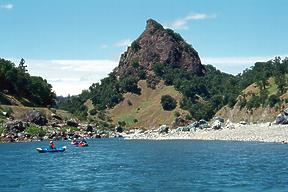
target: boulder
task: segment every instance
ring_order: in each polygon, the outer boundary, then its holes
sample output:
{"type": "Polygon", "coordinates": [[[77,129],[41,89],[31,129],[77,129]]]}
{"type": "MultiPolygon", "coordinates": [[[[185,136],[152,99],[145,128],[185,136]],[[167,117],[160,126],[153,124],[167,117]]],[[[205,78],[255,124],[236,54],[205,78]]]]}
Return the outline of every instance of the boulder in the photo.
{"type": "Polygon", "coordinates": [[[224,118],[217,116],[215,116],[215,118],[214,116],[212,120],[215,121],[217,120],[221,122],[222,123],[224,123],[224,118]]]}
{"type": "Polygon", "coordinates": [[[78,127],[79,125],[79,124],[76,119],[70,119],[68,120],[67,120],[66,124],[69,126],[74,127],[78,127]]]}
{"type": "Polygon", "coordinates": [[[169,129],[170,128],[166,125],[161,125],[157,130],[157,132],[161,134],[164,133],[168,133],[169,129]]]}
{"type": "Polygon", "coordinates": [[[240,121],[239,124],[243,125],[247,125],[247,122],[245,121],[240,121]]]}
{"type": "Polygon", "coordinates": [[[94,131],[92,126],[91,125],[87,125],[86,130],[86,132],[93,132],[94,131]]]}
{"type": "Polygon", "coordinates": [[[202,129],[205,128],[209,128],[209,125],[207,121],[202,119],[198,121],[198,128],[202,129]]]}
{"type": "Polygon", "coordinates": [[[62,118],[58,115],[53,113],[51,114],[52,118],[53,118],[57,120],[62,120],[62,118]]]}
{"type": "Polygon", "coordinates": [[[190,131],[190,127],[189,129],[187,125],[186,127],[178,127],[176,130],[176,132],[185,132],[190,131]]]}
{"type": "Polygon", "coordinates": [[[286,110],[283,110],[284,115],[287,116],[288,116],[288,108],[284,109],[286,110]]]}
{"type": "Polygon", "coordinates": [[[277,115],[276,120],[275,118],[275,123],[278,124],[288,124],[288,115],[287,117],[284,113],[282,114],[277,115]]]}
{"type": "Polygon", "coordinates": [[[23,132],[25,129],[25,123],[24,123],[21,121],[16,120],[14,121],[8,121],[5,125],[5,129],[9,132],[16,133],[23,132]]]}
{"type": "Polygon", "coordinates": [[[212,128],[217,130],[222,128],[222,124],[224,124],[219,120],[218,119],[213,122],[211,128],[212,126],[212,128]]]}
{"type": "Polygon", "coordinates": [[[42,126],[47,124],[48,122],[48,121],[44,115],[40,112],[36,111],[30,111],[26,113],[26,121],[33,123],[36,123],[34,124],[42,126]]]}

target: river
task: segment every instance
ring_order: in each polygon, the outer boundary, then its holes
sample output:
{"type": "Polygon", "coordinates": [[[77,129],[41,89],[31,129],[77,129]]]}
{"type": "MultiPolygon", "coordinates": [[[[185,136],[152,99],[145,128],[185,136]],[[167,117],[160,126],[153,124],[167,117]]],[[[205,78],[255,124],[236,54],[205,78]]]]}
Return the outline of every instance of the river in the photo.
{"type": "Polygon", "coordinates": [[[68,141],[55,141],[57,146],[67,145],[67,149],[64,153],[42,154],[38,153],[34,148],[48,146],[47,142],[14,143],[6,144],[0,144],[0,192],[6,192],[17,191],[21,192],[42,191],[114,191],[128,192],[141,191],[155,191],[159,192],[174,191],[251,191],[288,191],[288,145],[271,143],[251,142],[213,141],[173,140],[166,141],[107,139],[88,140],[90,147],[82,148],[71,146],[68,141]]]}

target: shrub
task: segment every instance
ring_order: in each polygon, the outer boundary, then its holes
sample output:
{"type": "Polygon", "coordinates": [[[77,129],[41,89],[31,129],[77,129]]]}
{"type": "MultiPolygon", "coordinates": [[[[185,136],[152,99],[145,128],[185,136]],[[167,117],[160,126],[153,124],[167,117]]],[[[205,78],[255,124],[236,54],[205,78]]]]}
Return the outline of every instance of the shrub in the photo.
{"type": "Polygon", "coordinates": [[[95,107],[93,110],[92,108],[89,112],[89,114],[93,116],[97,114],[97,109],[95,107]]]}
{"type": "Polygon", "coordinates": [[[118,121],[119,126],[124,127],[126,126],[126,122],[124,121],[118,121]]]}
{"type": "Polygon", "coordinates": [[[27,126],[25,133],[26,132],[28,134],[32,135],[30,136],[35,136],[44,137],[46,133],[43,129],[43,128],[31,123],[27,126]]]}
{"type": "Polygon", "coordinates": [[[139,66],[139,62],[138,61],[134,61],[132,64],[133,69],[134,68],[138,68],[139,66]]]}
{"type": "Polygon", "coordinates": [[[268,103],[270,107],[274,107],[277,103],[280,103],[280,98],[278,97],[274,94],[270,96],[268,100],[268,103]]]}
{"type": "Polygon", "coordinates": [[[180,116],[180,112],[179,111],[175,111],[174,115],[175,117],[179,117],[180,116]]]}
{"type": "Polygon", "coordinates": [[[169,95],[163,95],[161,98],[161,104],[163,109],[169,111],[170,111],[176,108],[177,104],[176,100],[172,97],[169,95]]]}
{"type": "Polygon", "coordinates": [[[147,79],[147,86],[152,89],[155,89],[158,84],[159,84],[160,80],[160,79],[153,75],[149,75],[147,79]]]}
{"type": "Polygon", "coordinates": [[[129,100],[127,100],[127,104],[130,106],[133,105],[131,101],[129,100]]]}
{"type": "Polygon", "coordinates": [[[133,41],[131,45],[132,50],[136,52],[141,49],[141,47],[137,41],[133,41]]]}
{"type": "Polygon", "coordinates": [[[141,93],[141,89],[138,87],[137,82],[138,84],[138,79],[134,77],[127,77],[121,80],[121,86],[124,92],[129,92],[137,94],[140,94],[141,93]]]}
{"type": "Polygon", "coordinates": [[[253,94],[251,98],[247,103],[247,105],[246,105],[248,109],[256,108],[260,107],[261,103],[260,97],[254,94],[253,94]]]}
{"type": "Polygon", "coordinates": [[[241,109],[245,107],[247,103],[247,101],[244,97],[240,97],[239,101],[238,105],[239,103],[240,109],[241,109]]]}

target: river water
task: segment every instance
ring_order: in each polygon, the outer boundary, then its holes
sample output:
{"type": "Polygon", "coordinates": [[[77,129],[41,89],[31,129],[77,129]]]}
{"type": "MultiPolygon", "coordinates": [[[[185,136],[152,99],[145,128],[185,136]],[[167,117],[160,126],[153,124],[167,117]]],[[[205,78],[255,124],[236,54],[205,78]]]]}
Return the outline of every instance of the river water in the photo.
{"type": "Polygon", "coordinates": [[[142,141],[115,139],[88,140],[90,146],[85,148],[79,148],[72,146],[67,142],[56,142],[57,146],[67,145],[67,150],[63,153],[41,154],[36,151],[35,147],[46,147],[49,143],[43,142],[0,144],[0,191],[19,191],[23,192],[40,191],[112,191],[150,191],[217,191],[288,191],[288,145],[270,143],[248,142],[218,141],[200,141],[182,140],[160,141],[142,141]]]}

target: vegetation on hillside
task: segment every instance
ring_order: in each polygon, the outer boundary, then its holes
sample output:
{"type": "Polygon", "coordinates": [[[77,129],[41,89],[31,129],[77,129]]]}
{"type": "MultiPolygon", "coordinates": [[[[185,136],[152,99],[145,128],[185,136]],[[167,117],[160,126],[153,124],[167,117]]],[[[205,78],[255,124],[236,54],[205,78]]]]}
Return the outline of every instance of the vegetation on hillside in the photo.
{"type": "Polygon", "coordinates": [[[2,94],[12,95],[19,99],[20,101],[23,100],[24,104],[34,106],[41,106],[45,107],[53,105],[55,101],[56,95],[52,90],[52,86],[44,79],[40,77],[32,76],[28,73],[26,67],[24,58],[21,60],[18,66],[10,61],[4,59],[0,59],[0,104],[9,104],[9,100],[2,94]],[[25,102],[27,98],[30,102],[25,102]]]}
{"type": "Polygon", "coordinates": [[[270,106],[268,107],[280,106],[284,101],[286,104],[286,101],[279,98],[287,91],[288,85],[287,79],[288,69],[288,58],[281,60],[280,56],[276,58],[267,62],[258,62],[250,69],[245,70],[242,75],[240,79],[242,86],[247,86],[252,83],[256,83],[257,88],[260,89],[256,92],[246,93],[241,93],[239,100],[239,104],[241,108],[246,107],[249,109],[257,108],[261,106],[264,107],[270,106]]]}
{"type": "MultiPolygon", "coordinates": [[[[238,102],[242,107],[255,108],[262,106],[274,106],[282,100],[278,99],[280,95],[286,92],[287,86],[287,79],[285,75],[288,73],[288,58],[281,60],[278,56],[274,59],[267,62],[258,62],[250,68],[235,76],[221,72],[211,65],[205,65],[207,73],[203,76],[199,76],[184,69],[167,65],[160,63],[153,64],[153,71],[154,75],[149,74],[146,79],[152,82],[157,82],[162,78],[166,85],[173,85],[176,89],[182,93],[184,97],[180,104],[181,108],[190,112],[189,118],[210,120],[220,108],[226,105],[232,107],[236,104],[237,98],[247,86],[255,82],[261,89],[260,93],[252,95],[249,100],[243,99],[238,102]],[[275,76],[275,81],[277,94],[269,95],[268,87],[268,79],[275,76]],[[151,77],[157,78],[157,81],[151,81],[151,77]]],[[[118,79],[112,72],[108,77],[104,78],[101,82],[93,84],[89,89],[78,96],[74,96],[67,99],[65,103],[60,103],[60,107],[76,114],[83,110],[87,115],[87,110],[84,105],[85,101],[91,97],[94,107],[98,110],[104,110],[112,107],[123,101],[123,93],[130,92],[140,94],[141,90],[137,87],[137,83],[141,78],[127,75],[125,78],[118,79]]],[[[136,63],[133,68],[139,67],[136,63]]]]}

